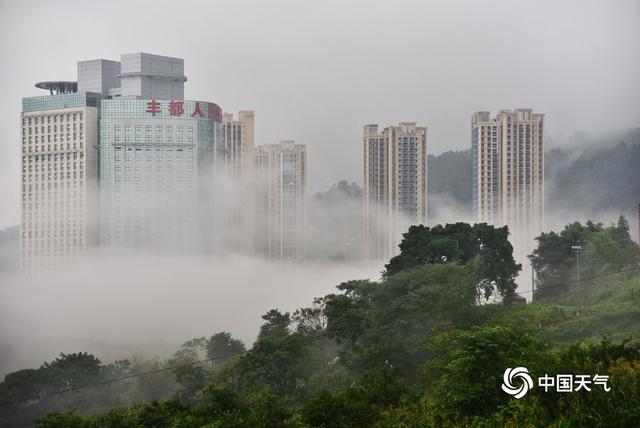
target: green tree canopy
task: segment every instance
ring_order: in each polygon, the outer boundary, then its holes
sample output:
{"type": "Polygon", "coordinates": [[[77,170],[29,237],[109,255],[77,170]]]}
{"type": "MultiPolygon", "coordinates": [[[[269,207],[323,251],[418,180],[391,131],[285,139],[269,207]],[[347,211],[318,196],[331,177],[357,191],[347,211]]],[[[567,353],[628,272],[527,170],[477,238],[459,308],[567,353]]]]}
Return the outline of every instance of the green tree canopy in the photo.
{"type": "Polygon", "coordinates": [[[472,264],[474,268],[476,285],[479,295],[489,298],[496,291],[505,298],[511,297],[516,288],[515,278],[521,269],[521,265],[516,263],[513,257],[513,249],[508,240],[508,230],[507,226],[499,228],[483,223],[472,225],[460,222],[456,223],[429,227],[423,225],[411,226],[400,244],[400,254],[392,258],[385,267],[382,278],[388,278],[405,269],[424,264],[444,264],[456,262],[462,264],[472,264]]]}
{"type": "Polygon", "coordinates": [[[584,225],[579,222],[569,224],[559,233],[553,231],[543,234],[536,238],[538,246],[529,257],[537,276],[537,284],[536,297],[544,297],[557,296],[564,293],[572,288],[572,283],[576,278],[576,255],[571,246],[580,246],[581,274],[583,278],[637,267],[640,260],[640,247],[630,238],[628,221],[621,216],[617,223],[606,227],[601,223],[595,223],[589,220],[584,225]]]}

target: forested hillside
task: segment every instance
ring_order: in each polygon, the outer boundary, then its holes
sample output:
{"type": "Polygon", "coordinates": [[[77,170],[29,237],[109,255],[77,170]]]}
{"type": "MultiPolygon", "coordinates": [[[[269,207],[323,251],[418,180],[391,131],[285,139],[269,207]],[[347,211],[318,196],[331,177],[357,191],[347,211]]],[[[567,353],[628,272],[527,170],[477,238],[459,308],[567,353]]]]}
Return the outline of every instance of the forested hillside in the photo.
{"type": "Polygon", "coordinates": [[[587,147],[583,150],[566,151],[558,149],[551,150],[546,155],[546,196],[549,215],[565,212],[572,213],[579,212],[594,213],[615,211],[628,215],[635,214],[640,198],[640,128],[626,134],[627,141],[612,141],[587,147]]]}
{"type": "Polygon", "coordinates": [[[350,280],[339,284],[335,293],[316,298],[309,306],[287,314],[274,308],[266,313],[255,343],[249,349],[226,331],[187,341],[168,361],[145,362],[124,360],[105,365],[90,354],[64,354],[39,368],[10,373],[0,385],[0,426],[28,426],[30,419],[37,418],[36,427],[307,427],[568,426],[638,426],[640,422],[640,280],[640,248],[629,237],[625,219],[613,226],[571,224],[556,234],[561,242],[551,249],[548,236],[541,236],[536,258],[540,291],[532,304],[516,304],[514,279],[521,267],[513,259],[505,228],[459,223],[432,227],[414,226],[405,234],[400,254],[389,261],[380,281],[350,280]],[[500,386],[506,367],[526,367],[532,376],[560,373],[606,375],[610,392],[593,384],[593,390],[559,394],[534,387],[520,401],[503,392],[500,386]],[[582,278],[579,291],[567,272],[574,268],[571,253],[558,253],[564,235],[579,231],[594,270],[582,278]],[[608,253],[605,248],[614,240],[625,252],[608,253]]]}
{"type": "MultiPolygon", "coordinates": [[[[555,224],[559,221],[568,221],[578,215],[602,218],[614,213],[621,213],[635,219],[640,196],[640,129],[636,128],[616,135],[600,136],[578,135],[569,149],[554,148],[545,153],[545,213],[550,222],[555,224]]],[[[430,155],[428,166],[428,187],[430,202],[430,214],[443,221],[442,216],[454,210],[460,216],[455,219],[444,218],[449,221],[465,218],[471,214],[472,193],[471,184],[471,154],[469,150],[455,152],[451,151],[437,156],[430,155]]]]}

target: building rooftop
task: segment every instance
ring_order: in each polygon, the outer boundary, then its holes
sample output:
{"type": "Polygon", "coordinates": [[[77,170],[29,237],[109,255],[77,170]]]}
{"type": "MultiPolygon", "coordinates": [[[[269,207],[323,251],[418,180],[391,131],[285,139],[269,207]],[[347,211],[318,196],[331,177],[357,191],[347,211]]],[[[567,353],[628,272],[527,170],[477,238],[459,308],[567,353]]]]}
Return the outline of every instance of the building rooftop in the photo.
{"type": "Polygon", "coordinates": [[[77,92],[78,85],[78,81],[45,81],[43,82],[39,82],[35,84],[35,87],[42,89],[49,90],[51,95],[56,94],[60,94],[73,93],[77,92]]]}

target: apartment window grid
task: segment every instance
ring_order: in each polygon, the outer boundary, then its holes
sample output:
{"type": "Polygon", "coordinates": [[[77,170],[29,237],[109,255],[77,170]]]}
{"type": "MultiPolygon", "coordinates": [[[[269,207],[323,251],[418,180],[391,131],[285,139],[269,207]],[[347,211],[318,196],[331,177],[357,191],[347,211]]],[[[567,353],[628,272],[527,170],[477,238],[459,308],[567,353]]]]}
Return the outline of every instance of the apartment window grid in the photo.
{"type": "Polygon", "coordinates": [[[403,136],[399,138],[397,155],[398,159],[398,210],[404,214],[413,218],[417,216],[418,200],[417,202],[418,182],[418,172],[417,139],[413,136],[403,136]]]}
{"type": "MultiPolygon", "coordinates": [[[[86,207],[85,128],[85,112],[81,110],[73,111],[67,110],[62,112],[52,111],[22,113],[22,215],[21,258],[24,269],[28,270],[46,266],[55,262],[60,262],[62,257],[76,256],[86,248],[86,228],[85,211],[86,207]]],[[[39,102],[29,104],[35,108],[42,108],[51,104],[48,100],[37,97],[39,102]]]]}
{"type": "Polygon", "coordinates": [[[525,254],[541,228],[543,219],[543,203],[542,199],[543,177],[542,138],[543,126],[542,115],[533,113],[527,109],[520,109],[513,112],[505,111],[500,113],[489,122],[483,123],[484,118],[489,119],[487,114],[474,115],[474,123],[472,127],[472,143],[474,170],[474,211],[480,220],[491,219],[486,214],[494,213],[495,217],[491,223],[509,225],[514,245],[519,254],[525,254]],[[483,118],[477,123],[478,118],[483,118]]]}

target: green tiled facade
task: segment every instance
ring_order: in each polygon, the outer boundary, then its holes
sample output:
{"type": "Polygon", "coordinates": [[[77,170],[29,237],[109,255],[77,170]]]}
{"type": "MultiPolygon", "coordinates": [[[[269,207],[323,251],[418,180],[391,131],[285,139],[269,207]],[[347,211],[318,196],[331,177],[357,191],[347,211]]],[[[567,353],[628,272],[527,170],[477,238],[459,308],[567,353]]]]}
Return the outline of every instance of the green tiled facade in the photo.
{"type": "Polygon", "coordinates": [[[79,92],[77,93],[70,93],[51,95],[28,97],[22,98],[22,112],[24,113],[38,111],[51,110],[69,108],[74,108],[87,106],[94,107],[100,107],[101,94],[86,92],[79,92]]]}
{"type": "Polygon", "coordinates": [[[169,246],[191,248],[197,240],[206,245],[208,227],[202,213],[212,214],[213,199],[211,189],[214,183],[217,166],[222,160],[222,131],[220,123],[221,109],[215,104],[201,101],[181,100],[175,101],[163,100],[116,99],[101,101],[100,140],[100,179],[101,219],[100,236],[101,244],[119,247],[169,246]]]}

